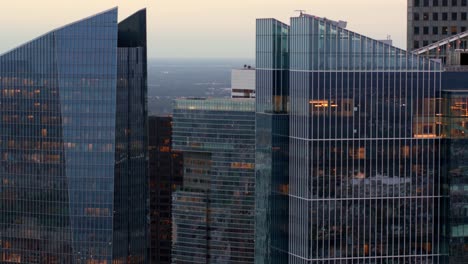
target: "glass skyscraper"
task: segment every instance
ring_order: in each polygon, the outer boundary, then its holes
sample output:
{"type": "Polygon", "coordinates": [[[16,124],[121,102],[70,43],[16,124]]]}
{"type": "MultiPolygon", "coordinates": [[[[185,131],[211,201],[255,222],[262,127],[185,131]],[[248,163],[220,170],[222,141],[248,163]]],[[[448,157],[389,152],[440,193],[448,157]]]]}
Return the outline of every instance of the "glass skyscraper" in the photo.
{"type": "Polygon", "coordinates": [[[445,263],[447,254],[441,236],[440,226],[442,206],[440,155],[442,126],[437,118],[440,102],[438,98],[441,81],[441,65],[437,62],[424,59],[383,43],[347,30],[330,20],[305,14],[292,18],[289,26],[273,19],[257,19],[257,169],[257,188],[263,181],[269,183],[267,193],[257,195],[257,211],[266,210],[257,214],[256,263],[445,263]],[[284,159],[269,158],[272,162],[267,169],[260,159],[267,153],[281,150],[275,147],[263,148],[260,126],[264,115],[274,115],[287,112],[289,120],[287,128],[271,125],[272,131],[288,131],[289,170],[282,174],[272,173],[285,164],[284,159]],[[287,196],[288,203],[278,202],[277,196],[287,196]]]}
{"type": "Polygon", "coordinates": [[[172,150],[172,117],[168,116],[149,116],[149,143],[148,147],[149,151],[149,208],[150,212],[149,243],[149,264],[164,264],[171,263],[172,235],[172,193],[182,184],[183,170],[183,160],[182,153],[172,150]]]}
{"type": "Polygon", "coordinates": [[[147,184],[146,34],[146,10],[141,10],[119,24],[117,22],[117,7],[50,32],[0,56],[0,172],[0,262],[43,263],[141,263],[146,262],[147,184]]]}
{"type": "Polygon", "coordinates": [[[256,166],[255,170],[256,176],[255,256],[256,263],[286,263],[288,254],[288,231],[289,227],[288,214],[289,202],[288,191],[289,181],[288,177],[289,123],[289,26],[273,19],[257,20],[257,53],[256,64],[262,68],[256,70],[256,166]]]}
{"type": "Polygon", "coordinates": [[[254,263],[254,222],[255,200],[255,116],[253,99],[189,99],[175,101],[173,119],[173,149],[183,153],[183,182],[181,187],[173,193],[173,236],[172,263],[254,263]]]}

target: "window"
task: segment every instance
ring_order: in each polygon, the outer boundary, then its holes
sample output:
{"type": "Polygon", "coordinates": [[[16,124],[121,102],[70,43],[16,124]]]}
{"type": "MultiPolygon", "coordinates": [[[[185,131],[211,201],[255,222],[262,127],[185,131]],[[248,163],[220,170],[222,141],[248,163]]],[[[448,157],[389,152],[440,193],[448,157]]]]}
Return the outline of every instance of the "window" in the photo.
{"type": "Polygon", "coordinates": [[[466,26],[462,26],[460,29],[460,32],[465,32],[466,30],[466,26]]]}
{"type": "Polygon", "coordinates": [[[453,21],[457,20],[457,14],[458,13],[454,12],[452,14],[452,20],[455,20],[453,21]]]}
{"type": "Polygon", "coordinates": [[[414,27],[414,35],[419,35],[419,27],[414,27]]]}
{"type": "Polygon", "coordinates": [[[433,6],[438,6],[438,0],[433,0],[433,6]]]}
{"type": "Polygon", "coordinates": [[[442,12],[442,20],[447,21],[448,19],[448,13],[444,12],[443,14],[442,12]]]}
{"type": "Polygon", "coordinates": [[[433,27],[432,33],[435,35],[438,35],[438,27],[433,27]]]}
{"type": "Polygon", "coordinates": [[[461,6],[467,6],[467,0],[461,0],[461,6]]]}
{"type": "Polygon", "coordinates": [[[453,35],[457,34],[457,27],[456,26],[452,26],[451,29],[451,34],[453,35]]]}
{"type": "Polygon", "coordinates": [[[414,0],[414,6],[419,6],[419,0],[414,0]]]}
{"type": "Polygon", "coordinates": [[[430,43],[426,40],[424,41],[423,42],[423,47],[430,45],[428,44],[430,43]]]}
{"type": "Polygon", "coordinates": [[[419,41],[414,41],[413,45],[414,43],[414,49],[418,49],[419,47],[419,41]]]}
{"type": "Polygon", "coordinates": [[[424,35],[428,35],[429,33],[429,27],[425,26],[424,28],[423,26],[423,33],[424,35]]]}
{"type": "Polygon", "coordinates": [[[419,13],[414,13],[413,18],[413,20],[418,21],[419,21],[420,17],[419,18],[419,13]]]}
{"type": "Polygon", "coordinates": [[[448,6],[448,0],[442,0],[442,6],[448,6]]]}
{"type": "Polygon", "coordinates": [[[457,6],[457,0],[452,0],[452,6],[457,6]]]}
{"type": "Polygon", "coordinates": [[[429,0],[424,0],[423,2],[423,6],[427,7],[428,5],[429,7],[429,0]]]}
{"type": "Polygon", "coordinates": [[[466,21],[467,19],[467,13],[466,12],[462,12],[461,15],[461,20],[466,21]]]}
{"type": "Polygon", "coordinates": [[[429,13],[423,13],[423,20],[427,21],[428,19],[429,21],[429,13]]]}
{"type": "Polygon", "coordinates": [[[442,33],[443,35],[447,35],[448,33],[448,27],[444,26],[442,28],[442,33]]]}
{"type": "Polygon", "coordinates": [[[438,13],[433,13],[433,19],[434,21],[438,21],[438,13]]]}

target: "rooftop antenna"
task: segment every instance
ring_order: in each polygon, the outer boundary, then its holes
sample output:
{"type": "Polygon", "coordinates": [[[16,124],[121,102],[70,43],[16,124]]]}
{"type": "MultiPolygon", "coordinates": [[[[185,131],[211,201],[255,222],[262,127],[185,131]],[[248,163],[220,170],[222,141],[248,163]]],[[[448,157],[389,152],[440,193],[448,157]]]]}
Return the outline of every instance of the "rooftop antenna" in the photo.
{"type": "Polygon", "coordinates": [[[306,12],[306,10],[296,10],[293,12],[299,12],[300,13],[300,17],[302,17],[306,12]]]}

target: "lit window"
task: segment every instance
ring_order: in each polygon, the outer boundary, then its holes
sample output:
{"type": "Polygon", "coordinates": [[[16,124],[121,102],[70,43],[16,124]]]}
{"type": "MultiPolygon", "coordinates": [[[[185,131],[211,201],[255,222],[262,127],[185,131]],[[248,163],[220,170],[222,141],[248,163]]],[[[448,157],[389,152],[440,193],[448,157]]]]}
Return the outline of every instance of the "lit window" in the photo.
{"type": "Polygon", "coordinates": [[[453,35],[457,34],[457,27],[456,26],[452,26],[451,29],[451,34],[453,35]]]}

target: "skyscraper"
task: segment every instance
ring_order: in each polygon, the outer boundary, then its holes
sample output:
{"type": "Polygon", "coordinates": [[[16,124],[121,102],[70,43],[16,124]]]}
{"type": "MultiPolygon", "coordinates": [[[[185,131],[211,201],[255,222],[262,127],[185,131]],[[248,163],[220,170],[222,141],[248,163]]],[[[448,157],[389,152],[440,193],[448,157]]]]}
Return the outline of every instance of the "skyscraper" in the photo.
{"type": "Polygon", "coordinates": [[[173,193],[173,240],[172,263],[254,263],[254,223],[255,201],[255,122],[254,101],[250,99],[188,99],[186,100],[176,100],[174,104],[173,129],[173,149],[183,152],[184,173],[182,187],[173,193]]]}
{"type": "Polygon", "coordinates": [[[172,117],[158,116],[149,116],[149,196],[150,206],[149,251],[150,263],[171,263],[172,233],[172,193],[182,184],[183,168],[183,162],[182,153],[172,150],[172,117]]]}
{"type": "Polygon", "coordinates": [[[262,67],[256,70],[256,164],[255,172],[256,176],[255,247],[255,263],[286,263],[288,258],[289,206],[288,188],[289,184],[289,155],[289,49],[289,26],[274,19],[257,20],[257,50],[256,65],[262,67]]]}
{"type": "MultiPolygon", "coordinates": [[[[289,263],[388,263],[397,261],[403,263],[445,263],[447,257],[440,234],[440,217],[442,197],[440,185],[440,124],[436,118],[442,66],[437,62],[425,59],[383,43],[347,30],[327,19],[304,14],[291,19],[291,27],[273,19],[257,19],[257,141],[263,140],[258,127],[262,117],[259,112],[273,114],[283,107],[289,118],[289,170],[287,174],[262,173],[279,167],[285,162],[272,159],[270,167],[265,169],[262,162],[256,163],[257,178],[272,182],[269,197],[281,194],[288,197],[285,205],[271,202],[259,208],[261,197],[257,197],[257,210],[265,209],[265,213],[257,215],[257,224],[272,232],[256,234],[256,251],[259,255],[258,263],[286,262],[274,255],[285,257],[289,263]],[[287,219],[286,223],[275,226],[276,219],[287,219]],[[279,64],[289,60],[289,64],[279,64]],[[284,176],[288,179],[284,186],[284,176]],[[285,226],[288,232],[283,234],[285,226]]],[[[257,144],[257,162],[263,150],[257,144]]]]}
{"type": "MultiPolygon", "coordinates": [[[[468,30],[467,22],[468,22],[468,0],[407,0],[407,50],[410,51],[426,46],[450,36],[464,32],[468,30]]],[[[445,57],[445,46],[441,46],[439,52],[445,57]]],[[[465,40],[464,48],[468,47],[465,40]]]]}
{"type": "Polygon", "coordinates": [[[109,10],[50,32],[0,56],[0,113],[2,120],[0,124],[0,234],[0,262],[45,263],[146,263],[147,187],[146,28],[146,11],[142,10],[117,24],[117,7],[109,10]]]}

